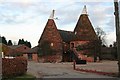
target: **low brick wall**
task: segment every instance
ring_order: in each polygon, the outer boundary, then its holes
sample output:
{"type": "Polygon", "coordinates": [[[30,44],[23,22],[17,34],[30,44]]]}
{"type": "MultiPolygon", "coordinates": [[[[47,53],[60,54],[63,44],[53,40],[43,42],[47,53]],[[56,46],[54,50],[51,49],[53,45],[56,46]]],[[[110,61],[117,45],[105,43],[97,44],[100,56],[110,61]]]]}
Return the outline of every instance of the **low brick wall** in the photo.
{"type": "Polygon", "coordinates": [[[62,60],[62,56],[60,55],[46,55],[48,56],[43,56],[39,57],[39,62],[52,62],[50,63],[54,62],[52,63],[57,62],[61,62],[62,60]]]}
{"type": "Polygon", "coordinates": [[[86,60],[88,62],[94,62],[94,58],[92,57],[87,57],[86,60]]]}
{"type": "Polygon", "coordinates": [[[3,78],[6,78],[16,76],[21,75],[25,73],[26,73],[27,69],[27,60],[23,57],[17,57],[12,59],[4,58],[2,60],[2,74],[3,78]]]}
{"type": "Polygon", "coordinates": [[[32,54],[32,60],[36,62],[38,62],[38,56],[35,52],[35,54],[32,54]]]}

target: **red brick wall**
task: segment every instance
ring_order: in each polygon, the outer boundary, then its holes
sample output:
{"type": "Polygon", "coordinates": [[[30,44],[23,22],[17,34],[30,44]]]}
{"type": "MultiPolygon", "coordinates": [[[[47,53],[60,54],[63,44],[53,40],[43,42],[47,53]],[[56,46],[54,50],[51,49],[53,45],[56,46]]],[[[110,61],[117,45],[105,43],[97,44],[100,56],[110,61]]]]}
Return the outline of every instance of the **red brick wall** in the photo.
{"type": "Polygon", "coordinates": [[[57,54],[55,55],[48,55],[39,57],[39,62],[61,62],[62,58],[62,56],[57,54]]]}
{"type": "Polygon", "coordinates": [[[72,45],[71,44],[72,43],[74,43],[74,47],[78,47],[77,46],[85,44],[86,43],[90,41],[72,41],[71,40],[70,45],[70,49],[72,45]]]}
{"type": "MultiPolygon", "coordinates": [[[[32,53],[32,61],[38,62],[38,57],[37,53],[32,53]]],[[[30,53],[27,53],[22,55],[28,60],[28,54],[30,53]]]]}
{"type": "MultiPolygon", "coordinates": [[[[83,50],[79,51],[76,51],[77,55],[78,53],[78,58],[83,59],[81,60],[85,60],[89,62],[93,62],[94,61],[94,57],[92,56],[86,57],[88,56],[84,55],[84,53],[87,54],[91,51],[88,50],[83,50]]],[[[75,48],[76,47],[80,45],[83,45],[89,42],[90,41],[74,41],[70,42],[70,48],[72,46],[71,43],[74,43],[74,50],[75,48]]],[[[94,54],[93,52],[92,54],[94,54]]]]}
{"type": "Polygon", "coordinates": [[[28,59],[28,55],[27,54],[23,54],[23,58],[24,56],[27,60],[28,59]]]}
{"type": "Polygon", "coordinates": [[[66,52],[70,49],[70,45],[67,43],[62,44],[64,45],[63,48],[64,52],[66,52]]]}
{"type": "Polygon", "coordinates": [[[50,19],[52,20],[49,19],[46,25],[44,30],[40,39],[39,44],[40,45],[45,41],[49,41],[50,43],[54,43],[53,44],[52,48],[58,51],[61,50],[62,50],[62,40],[60,35],[58,31],[55,23],[54,20],[50,19]]]}
{"type": "MultiPolygon", "coordinates": [[[[60,55],[62,55],[62,40],[60,35],[58,31],[55,23],[54,20],[50,19],[49,19],[47,23],[43,32],[39,41],[39,46],[43,43],[45,42],[43,41],[49,41],[47,42],[51,43],[47,45],[51,45],[50,44],[53,43],[53,46],[51,46],[52,49],[58,53],[55,54],[60,55]]],[[[57,58],[60,59],[62,58],[57,58]]],[[[46,51],[46,53],[47,53],[47,52],[46,51]]],[[[55,57],[55,59],[56,59],[56,58],[55,57]]]]}
{"type": "Polygon", "coordinates": [[[33,53],[32,56],[32,60],[36,62],[38,62],[38,55],[35,53],[33,53]]]}

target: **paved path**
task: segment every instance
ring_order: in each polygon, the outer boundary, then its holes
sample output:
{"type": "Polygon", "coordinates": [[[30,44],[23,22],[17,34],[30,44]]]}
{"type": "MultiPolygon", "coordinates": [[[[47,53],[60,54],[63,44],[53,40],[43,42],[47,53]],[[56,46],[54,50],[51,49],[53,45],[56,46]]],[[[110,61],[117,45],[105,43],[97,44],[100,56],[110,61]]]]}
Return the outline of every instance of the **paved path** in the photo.
{"type": "Polygon", "coordinates": [[[100,61],[102,62],[89,63],[88,63],[85,65],[76,65],[76,67],[82,69],[93,70],[105,72],[112,73],[118,73],[118,66],[117,61],[100,61]]]}
{"type": "Polygon", "coordinates": [[[90,73],[82,72],[73,70],[73,66],[72,63],[42,63],[28,62],[28,74],[31,74],[37,77],[38,78],[111,78],[113,77],[104,76],[90,73]]]}

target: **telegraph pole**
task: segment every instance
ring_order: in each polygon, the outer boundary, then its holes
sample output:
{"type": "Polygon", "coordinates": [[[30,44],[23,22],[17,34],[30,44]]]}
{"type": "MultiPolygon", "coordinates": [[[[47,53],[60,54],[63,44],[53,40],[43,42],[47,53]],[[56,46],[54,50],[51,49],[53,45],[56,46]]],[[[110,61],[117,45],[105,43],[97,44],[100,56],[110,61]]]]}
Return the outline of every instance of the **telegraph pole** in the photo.
{"type": "Polygon", "coordinates": [[[115,19],[116,33],[116,37],[117,47],[118,61],[118,77],[120,77],[120,32],[119,19],[119,5],[118,0],[114,0],[114,5],[115,9],[114,16],[115,14],[115,19]]]}

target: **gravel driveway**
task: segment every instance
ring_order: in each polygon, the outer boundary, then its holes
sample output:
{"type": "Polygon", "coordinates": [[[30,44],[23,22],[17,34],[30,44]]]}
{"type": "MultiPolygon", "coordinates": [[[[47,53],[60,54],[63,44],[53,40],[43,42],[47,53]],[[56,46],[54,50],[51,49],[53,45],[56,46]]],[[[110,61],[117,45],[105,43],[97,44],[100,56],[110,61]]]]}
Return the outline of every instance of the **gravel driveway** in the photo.
{"type": "Polygon", "coordinates": [[[30,74],[34,75],[35,76],[37,77],[35,78],[111,78],[113,77],[104,76],[90,73],[82,72],[73,70],[73,66],[72,63],[40,63],[32,62],[28,62],[28,69],[27,73],[30,74]]]}

